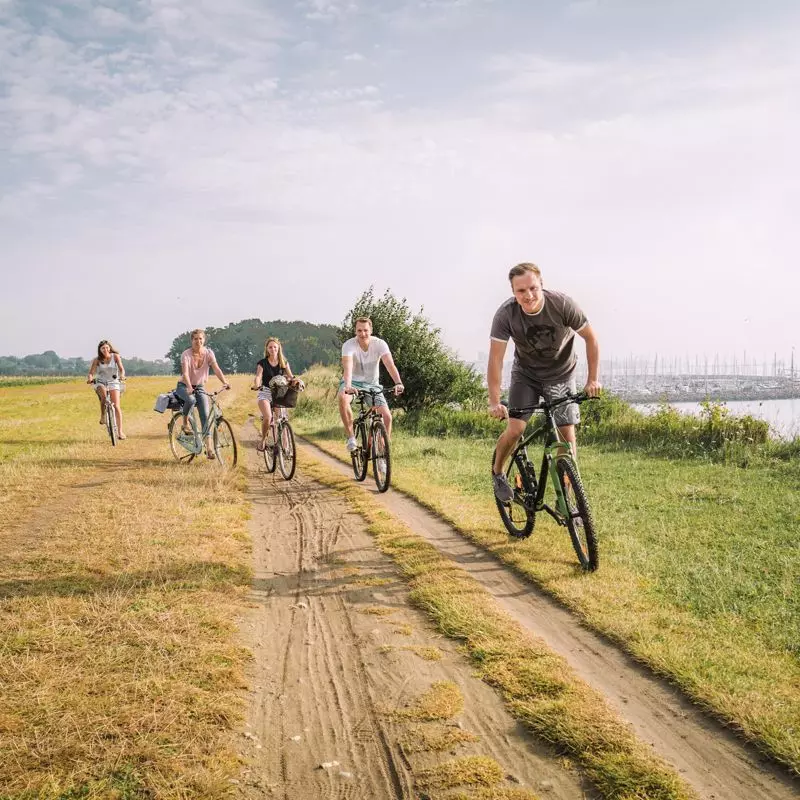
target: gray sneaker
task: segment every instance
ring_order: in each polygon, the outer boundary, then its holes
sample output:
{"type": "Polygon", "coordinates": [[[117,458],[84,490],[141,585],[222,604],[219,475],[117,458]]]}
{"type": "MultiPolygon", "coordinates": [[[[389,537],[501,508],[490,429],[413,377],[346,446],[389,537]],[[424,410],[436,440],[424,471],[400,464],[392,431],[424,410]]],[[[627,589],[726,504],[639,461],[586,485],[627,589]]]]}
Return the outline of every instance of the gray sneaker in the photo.
{"type": "Polygon", "coordinates": [[[492,479],[493,477],[494,494],[498,501],[506,503],[512,501],[514,496],[514,492],[505,475],[501,473],[499,474],[493,474],[492,479]]]}

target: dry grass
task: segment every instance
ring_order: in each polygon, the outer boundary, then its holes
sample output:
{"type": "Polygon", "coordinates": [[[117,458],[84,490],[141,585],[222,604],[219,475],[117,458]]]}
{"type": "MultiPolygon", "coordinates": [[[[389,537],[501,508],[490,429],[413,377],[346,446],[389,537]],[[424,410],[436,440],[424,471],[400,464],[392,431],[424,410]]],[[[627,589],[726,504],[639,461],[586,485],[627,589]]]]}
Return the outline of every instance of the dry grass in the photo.
{"type": "Polygon", "coordinates": [[[250,580],[245,506],[238,475],[224,476],[211,464],[179,465],[171,459],[166,438],[166,419],[150,412],[155,394],[174,383],[164,378],[132,380],[122,402],[129,439],[113,450],[97,421],[98,405],[89,388],[76,382],[0,389],[0,483],[4,486],[0,515],[0,754],[0,782],[5,798],[224,797],[239,767],[229,731],[242,710],[239,691],[248,654],[237,646],[233,623],[250,580]]]}
{"type": "Polygon", "coordinates": [[[396,610],[388,607],[380,606],[369,606],[369,607],[358,608],[359,613],[381,617],[394,614],[396,610]]]}
{"type": "Polygon", "coordinates": [[[494,759],[486,756],[463,756],[442,763],[420,773],[417,784],[424,790],[435,790],[450,789],[461,786],[482,786],[489,787],[497,785],[503,781],[504,775],[502,768],[494,759]]]}
{"type": "Polygon", "coordinates": [[[427,794],[428,800],[541,800],[540,796],[529,790],[517,787],[492,786],[472,790],[467,793],[461,791],[451,792],[444,794],[436,792],[427,794]]]}
{"type": "Polygon", "coordinates": [[[429,661],[442,661],[442,653],[439,648],[431,646],[407,645],[401,649],[409,651],[414,653],[424,660],[429,661]]]}
{"type": "Polygon", "coordinates": [[[434,683],[410,708],[398,710],[394,712],[397,717],[422,721],[447,720],[462,712],[464,707],[464,700],[462,692],[457,685],[449,681],[440,681],[434,683]]]}
{"type": "Polygon", "coordinates": [[[450,751],[463,744],[479,742],[479,737],[454,725],[446,725],[436,722],[412,725],[406,730],[400,742],[404,752],[408,754],[450,751]]]}
{"type": "Polygon", "coordinates": [[[379,549],[392,558],[411,587],[411,600],[426,612],[442,633],[460,641],[483,679],[498,689],[511,713],[542,739],[552,744],[558,751],[574,759],[603,797],[645,800],[685,800],[695,796],[676,773],[653,754],[608,707],[603,697],[578,679],[564,661],[503,613],[482,587],[392,515],[350,480],[305,454],[306,473],[341,492],[365,519],[379,549]]]}

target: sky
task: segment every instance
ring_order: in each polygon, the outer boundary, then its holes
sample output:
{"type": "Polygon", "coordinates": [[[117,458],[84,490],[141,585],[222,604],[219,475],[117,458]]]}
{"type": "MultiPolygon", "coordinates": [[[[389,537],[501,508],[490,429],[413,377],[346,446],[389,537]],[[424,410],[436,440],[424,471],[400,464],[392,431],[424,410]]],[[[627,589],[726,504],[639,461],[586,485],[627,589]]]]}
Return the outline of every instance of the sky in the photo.
{"type": "Polygon", "coordinates": [[[98,339],[110,338],[124,356],[162,357],[179,332],[251,318],[339,323],[363,290],[390,291],[426,314],[452,348],[469,361],[487,349],[491,317],[509,295],[508,268],[523,260],[541,267],[546,287],[569,293],[582,307],[599,336],[603,356],[737,354],[770,359],[800,352],[798,254],[800,247],[800,6],[790,0],[389,0],[0,0],[0,356],[54,350],[63,356],[92,356],[98,339]]]}

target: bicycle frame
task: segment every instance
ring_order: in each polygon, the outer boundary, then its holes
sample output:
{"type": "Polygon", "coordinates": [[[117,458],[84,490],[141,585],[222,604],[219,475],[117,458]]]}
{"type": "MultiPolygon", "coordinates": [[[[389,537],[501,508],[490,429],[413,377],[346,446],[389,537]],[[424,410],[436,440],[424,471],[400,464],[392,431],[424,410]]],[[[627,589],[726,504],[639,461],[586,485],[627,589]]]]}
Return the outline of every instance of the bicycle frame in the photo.
{"type": "Polygon", "coordinates": [[[369,430],[374,419],[383,420],[375,405],[367,406],[366,401],[367,395],[371,396],[374,402],[375,396],[382,393],[382,390],[375,390],[359,389],[356,398],[356,402],[360,405],[358,415],[354,420],[353,425],[354,429],[362,425],[366,425],[369,430]]]}
{"type": "MultiPolygon", "coordinates": [[[[565,525],[570,513],[556,471],[556,460],[560,457],[568,457],[577,468],[577,463],[573,458],[569,444],[561,439],[552,412],[555,406],[541,408],[542,413],[531,429],[527,430],[513,452],[510,460],[516,462],[520,472],[526,482],[534,484],[534,501],[532,506],[521,498],[523,505],[533,512],[545,511],[561,525],[565,525]],[[540,469],[538,483],[527,467],[532,463],[528,455],[527,446],[543,432],[546,432],[546,436],[540,469]],[[543,501],[547,486],[545,475],[549,475],[556,494],[556,509],[552,508],[543,501]]],[[[565,398],[563,402],[571,402],[573,398],[565,398]]]]}
{"type": "MultiPolygon", "coordinates": [[[[180,442],[188,451],[197,455],[202,453],[204,439],[209,436],[218,420],[223,418],[222,412],[215,398],[221,392],[226,390],[224,388],[211,393],[205,393],[209,400],[206,424],[199,432],[195,426],[194,448],[191,450],[185,445],[189,443],[180,442]]],[[[177,414],[182,414],[181,410],[174,412],[177,414]]]]}

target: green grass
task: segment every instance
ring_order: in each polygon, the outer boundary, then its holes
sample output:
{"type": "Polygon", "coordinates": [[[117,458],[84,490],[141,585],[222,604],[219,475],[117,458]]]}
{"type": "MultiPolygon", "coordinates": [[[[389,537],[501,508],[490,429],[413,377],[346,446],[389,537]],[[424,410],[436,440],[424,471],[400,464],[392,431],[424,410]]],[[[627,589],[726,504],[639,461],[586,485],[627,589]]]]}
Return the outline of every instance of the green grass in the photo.
{"type": "MultiPolygon", "coordinates": [[[[652,452],[580,445],[581,468],[599,528],[601,565],[597,574],[581,574],[566,533],[543,514],[530,540],[514,541],[505,536],[491,493],[488,475],[494,440],[410,435],[400,428],[393,438],[393,485],[413,495],[576,612],[586,623],[620,641],[628,651],[682,687],[690,696],[733,725],[772,756],[800,774],[800,546],[800,465],[794,460],[763,459],[745,469],[730,463],[699,458],[669,459],[652,452]]],[[[295,418],[295,429],[343,456],[342,432],[330,403],[329,389],[324,381],[312,414],[295,418]]]]}

